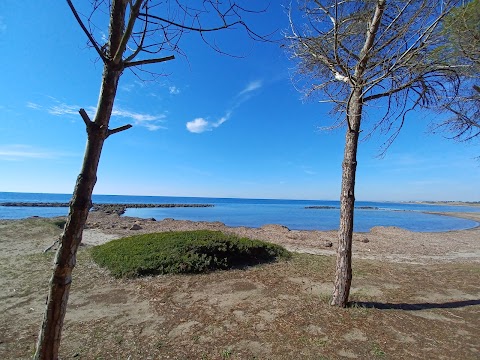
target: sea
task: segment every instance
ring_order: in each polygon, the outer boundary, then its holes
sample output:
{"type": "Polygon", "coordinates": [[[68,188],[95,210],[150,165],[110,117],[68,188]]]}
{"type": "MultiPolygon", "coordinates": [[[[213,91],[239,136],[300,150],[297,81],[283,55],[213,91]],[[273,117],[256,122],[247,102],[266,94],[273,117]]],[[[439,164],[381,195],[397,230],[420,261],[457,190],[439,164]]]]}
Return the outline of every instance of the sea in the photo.
{"type": "MultiPolygon", "coordinates": [[[[337,230],[339,226],[339,201],[319,200],[298,200],[186,197],[154,196],[110,195],[93,195],[93,203],[122,204],[135,203],[156,204],[210,204],[214,207],[141,208],[127,209],[123,216],[161,219],[170,218],[178,220],[209,221],[219,221],[228,226],[260,227],[266,224],[281,224],[292,230],[337,230]],[[307,209],[312,206],[321,208],[307,209]]],[[[425,212],[480,212],[480,207],[412,203],[356,201],[354,228],[356,232],[366,232],[376,226],[393,226],[417,232],[438,232],[467,229],[479,226],[479,222],[447,216],[433,215],[425,212]]],[[[0,206],[0,219],[20,219],[35,216],[44,217],[67,216],[68,207],[12,207],[0,206]]],[[[68,203],[72,196],[67,194],[0,192],[0,203],[11,202],[53,202],[68,203]]]]}

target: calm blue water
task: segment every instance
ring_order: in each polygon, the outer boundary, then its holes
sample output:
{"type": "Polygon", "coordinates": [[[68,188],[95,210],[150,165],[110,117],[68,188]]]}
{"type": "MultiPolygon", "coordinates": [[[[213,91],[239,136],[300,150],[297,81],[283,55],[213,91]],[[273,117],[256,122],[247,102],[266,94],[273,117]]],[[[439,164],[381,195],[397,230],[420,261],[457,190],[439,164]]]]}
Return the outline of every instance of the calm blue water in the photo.
{"type": "MultiPolygon", "coordinates": [[[[331,230],[338,229],[339,223],[339,201],[298,200],[233,199],[225,198],[175,197],[148,196],[93,195],[93,203],[184,203],[188,204],[199,203],[216,205],[209,208],[159,208],[127,209],[125,216],[131,216],[156,219],[173,218],[179,220],[210,221],[219,221],[224,223],[228,226],[238,226],[259,227],[265,224],[283,224],[291,229],[314,230],[331,230]],[[332,206],[336,209],[305,209],[305,206],[332,206]]],[[[474,221],[445,216],[425,214],[421,211],[450,212],[480,212],[480,207],[460,206],[448,206],[396,203],[390,202],[367,202],[357,201],[355,206],[360,207],[365,206],[374,207],[379,209],[355,209],[355,231],[368,231],[375,226],[395,226],[414,231],[424,232],[456,230],[470,228],[480,225],[474,221]]],[[[33,216],[49,217],[67,215],[69,208],[11,207],[0,206],[0,219],[18,219],[33,216]]],[[[7,202],[68,202],[72,196],[67,194],[56,194],[16,193],[0,192],[0,203],[7,202]]]]}

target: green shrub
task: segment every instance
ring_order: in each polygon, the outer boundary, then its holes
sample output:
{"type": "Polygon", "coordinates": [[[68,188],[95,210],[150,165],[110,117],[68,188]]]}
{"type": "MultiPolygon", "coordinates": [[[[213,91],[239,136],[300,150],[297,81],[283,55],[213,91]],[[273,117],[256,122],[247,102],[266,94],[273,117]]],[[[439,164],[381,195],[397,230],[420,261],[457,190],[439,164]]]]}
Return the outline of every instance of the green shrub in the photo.
{"type": "Polygon", "coordinates": [[[239,268],[273,261],[279,258],[286,258],[290,256],[289,252],[280,246],[266,242],[224,234],[218,231],[199,230],[191,231],[167,232],[139,235],[115,240],[93,248],[92,257],[100,266],[108,268],[114,277],[136,277],[141,276],[174,273],[200,273],[220,269],[239,268]]]}

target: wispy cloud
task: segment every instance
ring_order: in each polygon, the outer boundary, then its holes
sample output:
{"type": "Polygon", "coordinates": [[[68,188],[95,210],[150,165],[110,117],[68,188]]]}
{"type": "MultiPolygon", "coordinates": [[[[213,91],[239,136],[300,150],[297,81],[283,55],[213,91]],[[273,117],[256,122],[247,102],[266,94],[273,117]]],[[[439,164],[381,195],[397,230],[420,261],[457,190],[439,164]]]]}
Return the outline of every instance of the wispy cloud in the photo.
{"type": "Polygon", "coordinates": [[[75,105],[69,105],[62,103],[61,104],[52,106],[48,108],[47,107],[47,112],[53,115],[61,116],[62,115],[68,115],[66,114],[73,115],[77,115],[80,108],[79,106],[75,105]]]}
{"type": "Polygon", "coordinates": [[[216,121],[208,121],[203,118],[197,118],[192,121],[186,123],[187,130],[193,133],[201,133],[206,131],[210,131],[220,126],[230,118],[231,114],[231,112],[227,112],[223,117],[216,121]]]}
{"type": "Polygon", "coordinates": [[[38,110],[43,108],[42,107],[42,106],[38,104],[31,102],[27,102],[27,105],[25,105],[29,108],[38,110]]]}
{"type": "Polygon", "coordinates": [[[136,86],[132,83],[128,84],[124,84],[120,86],[120,89],[127,92],[131,92],[134,88],[136,86]]]}
{"type": "Polygon", "coordinates": [[[12,144],[10,145],[0,145],[0,160],[7,161],[19,161],[31,159],[51,159],[58,158],[66,156],[73,156],[75,154],[63,153],[56,151],[47,150],[36,148],[32,146],[23,144],[12,144]]]}
{"type": "Polygon", "coordinates": [[[170,86],[169,89],[169,93],[173,95],[177,95],[181,93],[180,89],[175,86],[170,86]]]}
{"type": "Polygon", "coordinates": [[[112,114],[112,116],[122,117],[123,118],[133,120],[133,124],[135,125],[144,127],[151,131],[162,129],[166,129],[165,125],[160,125],[165,122],[166,115],[162,114],[156,115],[135,112],[118,107],[114,107],[112,114]]]}
{"type": "Polygon", "coordinates": [[[256,81],[251,81],[243,90],[239,92],[237,96],[242,96],[242,95],[250,93],[262,87],[263,83],[261,80],[254,80],[256,81]]]}
{"type": "Polygon", "coordinates": [[[187,130],[193,133],[202,133],[206,131],[211,131],[215,128],[217,128],[231,118],[233,113],[241,104],[250,99],[253,95],[255,91],[261,88],[263,84],[261,80],[256,80],[247,84],[244,89],[237,93],[233,99],[233,105],[228,109],[223,117],[216,121],[209,121],[202,117],[196,118],[193,120],[186,123],[187,130]]]}
{"type": "MultiPolygon", "coordinates": [[[[167,129],[164,125],[166,114],[152,114],[136,112],[117,106],[115,106],[112,112],[112,117],[122,118],[136,126],[144,127],[151,131],[162,129],[167,129]]],[[[26,106],[29,108],[37,110],[43,110],[52,115],[58,116],[71,115],[78,115],[78,112],[81,107],[77,105],[73,105],[64,103],[52,98],[52,100],[57,104],[48,106],[43,106],[33,102],[28,102],[26,106]]],[[[96,107],[89,106],[84,109],[92,119],[96,112],[96,107]]]]}

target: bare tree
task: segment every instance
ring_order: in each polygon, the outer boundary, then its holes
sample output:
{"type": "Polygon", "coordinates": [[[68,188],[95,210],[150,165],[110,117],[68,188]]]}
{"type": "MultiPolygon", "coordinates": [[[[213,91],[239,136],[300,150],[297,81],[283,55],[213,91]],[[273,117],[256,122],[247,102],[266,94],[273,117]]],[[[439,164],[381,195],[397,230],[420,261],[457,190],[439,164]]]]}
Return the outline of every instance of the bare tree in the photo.
{"type": "Polygon", "coordinates": [[[440,47],[436,55],[444,59],[452,66],[456,66],[461,77],[459,96],[454,99],[447,99],[441,109],[452,115],[439,125],[443,128],[447,128],[452,134],[453,139],[461,141],[467,141],[480,136],[480,12],[480,0],[475,0],[468,2],[463,2],[462,6],[457,7],[444,19],[443,33],[446,38],[446,43],[440,47]]]}
{"type": "Polygon", "coordinates": [[[82,16],[70,0],[66,0],[76,20],[103,63],[103,72],[99,98],[95,116],[93,122],[82,108],[79,112],[86,126],[87,143],[81,172],[78,176],[70,204],[68,217],[55,258],[45,312],[36,348],[35,359],[57,359],[72,277],[72,272],[76,262],[77,249],[81,242],[84,227],[92,201],[92,194],[97,177],[97,170],[104,142],[109,136],[132,127],[128,125],[109,130],[109,123],[120,77],[125,70],[142,71],[144,65],[166,62],[174,59],[174,53],[183,53],[179,45],[181,38],[186,34],[194,32],[200,35],[204,42],[220,53],[222,50],[207,34],[226,29],[242,29],[251,39],[265,39],[252,31],[243,20],[252,13],[263,12],[249,9],[232,0],[223,1],[209,0],[188,1],[174,0],[91,0],[90,16],[82,16]],[[93,19],[102,13],[109,17],[108,39],[102,44],[100,30],[93,19]]]}
{"type": "Polygon", "coordinates": [[[355,182],[357,163],[357,151],[363,116],[370,109],[370,117],[375,119],[370,131],[378,130],[391,133],[384,145],[384,151],[394,141],[402,127],[407,113],[417,108],[433,107],[446,97],[455,98],[458,86],[458,78],[454,67],[430,55],[442,39],[440,31],[442,20],[459,1],[443,1],[443,7],[437,2],[429,0],[396,1],[392,0],[299,0],[301,18],[294,10],[290,11],[291,32],[286,35],[292,57],[298,64],[298,71],[302,81],[308,82],[305,92],[309,95],[315,92],[321,96],[321,101],[332,102],[341,124],[345,124],[347,128],[342,169],[341,203],[335,283],[331,305],[347,307],[352,277],[352,240],[354,220],[355,182]]]}

